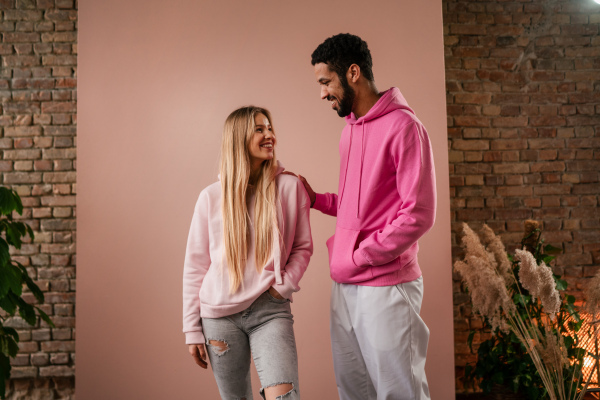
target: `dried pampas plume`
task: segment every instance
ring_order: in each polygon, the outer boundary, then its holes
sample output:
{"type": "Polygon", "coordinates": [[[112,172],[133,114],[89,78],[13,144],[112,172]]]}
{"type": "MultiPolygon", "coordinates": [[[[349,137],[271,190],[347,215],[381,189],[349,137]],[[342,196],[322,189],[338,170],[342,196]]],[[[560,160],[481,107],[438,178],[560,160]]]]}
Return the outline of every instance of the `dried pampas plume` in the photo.
{"type": "Polygon", "coordinates": [[[553,368],[557,371],[562,371],[569,363],[568,353],[564,342],[564,338],[562,334],[554,334],[551,327],[548,325],[544,325],[545,335],[541,335],[537,336],[542,340],[536,343],[537,350],[547,367],[553,368]]]}
{"type": "Polygon", "coordinates": [[[524,288],[529,291],[533,299],[539,298],[546,313],[553,319],[560,308],[561,300],[557,290],[551,269],[543,262],[539,266],[530,251],[517,249],[515,253],[515,257],[520,263],[519,278],[524,288]]]}
{"type": "Polygon", "coordinates": [[[492,229],[485,223],[481,231],[482,238],[484,243],[493,255],[496,262],[497,269],[507,285],[510,285],[516,281],[512,272],[512,266],[510,261],[508,258],[505,247],[499,237],[495,235],[492,229]]]}
{"type": "Polygon", "coordinates": [[[488,319],[494,328],[507,329],[506,324],[502,323],[502,319],[501,315],[502,311],[511,312],[514,310],[514,305],[508,294],[504,280],[497,271],[496,261],[494,255],[488,252],[482,244],[477,235],[467,224],[463,224],[463,229],[464,235],[462,239],[462,245],[465,250],[465,256],[464,261],[456,261],[454,265],[455,269],[460,273],[470,292],[474,310],[488,319]]]}

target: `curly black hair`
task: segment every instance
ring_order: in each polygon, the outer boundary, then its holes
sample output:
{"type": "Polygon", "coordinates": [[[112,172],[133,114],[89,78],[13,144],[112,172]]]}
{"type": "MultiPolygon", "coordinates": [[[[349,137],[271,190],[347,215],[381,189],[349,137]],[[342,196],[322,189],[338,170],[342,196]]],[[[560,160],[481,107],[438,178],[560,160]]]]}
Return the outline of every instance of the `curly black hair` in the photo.
{"type": "Polygon", "coordinates": [[[318,63],[325,63],[343,80],[348,69],[353,64],[357,64],[365,78],[370,81],[374,80],[372,69],[372,58],[366,42],[359,37],[348,33],[341,33],[328,38],[315,49],[311,56],[311,63],[313,66],[318,63]]]}

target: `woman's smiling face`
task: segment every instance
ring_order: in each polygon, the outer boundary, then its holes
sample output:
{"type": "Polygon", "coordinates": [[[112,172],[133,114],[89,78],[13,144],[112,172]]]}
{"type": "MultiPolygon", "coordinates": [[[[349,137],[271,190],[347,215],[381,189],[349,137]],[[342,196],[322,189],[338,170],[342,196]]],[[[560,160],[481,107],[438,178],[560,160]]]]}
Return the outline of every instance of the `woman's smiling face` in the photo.
{"type": "Polygon", "coordinates": [[[274,158],[274,150],[276,143],[275,136],[268,118],[263,113],[258,113],[255,117],[255,130],[250,140],[249,147],[250,159],[252,170],[257,169],[263,161],[269,160],[274,158]]]}

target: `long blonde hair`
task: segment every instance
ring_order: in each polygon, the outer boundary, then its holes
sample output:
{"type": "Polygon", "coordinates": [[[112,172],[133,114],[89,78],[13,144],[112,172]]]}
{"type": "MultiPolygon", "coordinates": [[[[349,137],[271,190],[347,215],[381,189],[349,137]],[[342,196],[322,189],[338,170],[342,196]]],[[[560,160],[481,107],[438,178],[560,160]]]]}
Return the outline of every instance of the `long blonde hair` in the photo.
{"type": "Polygon", "coordinates": [[[260,273],[271,256],[274,238],[279,239],[276,205],[277,199],[277,189],[275,179],[277,168],[275,153],[273,159],[264,161],[261,165],[258,177],[255,183],[254,221],[250,221],[247,201],[251,168],[249,148],[249,143],[256,129],[255,116],[260,113],[265,115],[272,127],[272,117],[267,109],[251,106],[234,110],[226,119],[223,130],[220,169],[222,195],[223,233],[225,254],[229,273],[230,293],[235,293],[242,283],[248,254],[248,241],[251,228],[254,232],[255,242],[255,262],[257,270],[260,273]]]}

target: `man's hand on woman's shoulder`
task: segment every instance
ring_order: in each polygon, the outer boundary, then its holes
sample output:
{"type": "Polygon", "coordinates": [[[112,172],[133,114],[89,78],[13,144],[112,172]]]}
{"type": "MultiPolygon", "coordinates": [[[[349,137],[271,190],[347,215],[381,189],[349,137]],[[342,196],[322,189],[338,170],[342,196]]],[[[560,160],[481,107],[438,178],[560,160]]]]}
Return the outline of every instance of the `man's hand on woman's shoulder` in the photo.
{"type": "Polygon", "coordinates": [[[314,204],[316,199],[316,195],[314,191],[310,185],[303,176],[294,174],[294,173],[289,171],[285,171],[281,173],[297,177],[302,183],[304,186],[306,191],[309,196],[311,203],[311,208],[314,204]]]}

